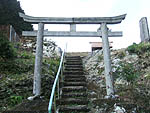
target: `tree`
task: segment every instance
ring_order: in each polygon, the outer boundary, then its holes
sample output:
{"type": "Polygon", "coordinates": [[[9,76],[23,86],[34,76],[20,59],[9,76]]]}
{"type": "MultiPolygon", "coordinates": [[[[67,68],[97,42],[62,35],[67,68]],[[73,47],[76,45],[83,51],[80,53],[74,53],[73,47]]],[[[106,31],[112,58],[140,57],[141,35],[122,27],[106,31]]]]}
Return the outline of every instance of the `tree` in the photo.
{"type": "Polygon", "coordinates": [[[18,12],[19,14],[19,12],[24,13],[24,12],[21,7],[20,4],[20,2],[16,0],[0,0],[0,16],[1,14],[0,21],[0,25],[9,25],[9,24],[13,26],[18,34],[20,35],[23,30],[29,30],[27,31],[33,30],[33,28],[31,24],[26,22],[24,22],[24,20],[20,17],[19,16],[18,12]]]}
{"type": "Polygon", "coordinates": [[[17,56],[17,54],[14,48],[11,43],[7,40],[6,41],[6,36],[2,33],[0,31],[0,58],[1,58],[6,61],[6,59],[9,60],[7,59],[11,59],[11,60],[17,56]]]}

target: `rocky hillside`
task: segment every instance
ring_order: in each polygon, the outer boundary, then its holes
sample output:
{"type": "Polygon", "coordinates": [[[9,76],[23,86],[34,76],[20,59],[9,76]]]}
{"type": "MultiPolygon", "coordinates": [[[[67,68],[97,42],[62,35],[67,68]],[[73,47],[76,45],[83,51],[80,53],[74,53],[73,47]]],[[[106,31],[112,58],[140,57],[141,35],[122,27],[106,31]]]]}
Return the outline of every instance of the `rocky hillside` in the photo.
{"type": "MultiPolygon", "coordinates": [[[[34,65],[35,57],[32,53],[25,51],[18,51],[17,59],[16,57],[14,60],[10,60],[4,61],[1,59],[0,60],[0,112],[3,111],[11,109],[15,106],[23,102],[26,103],[28,103],[27,97],[32,96],[33,82],[34,65]]],[[[49,100],[50,95],[52,86],[58,67],[59,63],[59,59],[57,58],[52,59],[43,57],[42,76],[42,91],[41,98],[42,96],[42,101],[47,100],[49,100]]],[[[28,107],[30,111],[32,104],[34,107],[36,103],[37,103],[40,104],[41,102],[41,100],[37,102],[35,102],[33,101],[29,106],[31,107],[28,107]]],[[[43,109],[43,108],[36,105],[38,109],[43,109]]],[[[47,111],[47,106],[45,106],[45,107],[47,111]]],[[[23,109],[25,108],[20,108],[19,106],[19,109],[23,109]]]]}
{"type": "Polygon", "coordinates": [[[134,44],[125,49],[115,50],[111,50],[112,70],[112,74],[114,78],[114,85],[117,98],[111,99],[105,99],[106,93],[105,82],[104,69],[103,52],[101,51],[96,51],[90,54],[86,57],[85,57],[83,61],[84,63],[88,85],[89,96],[90,100],[90,104],[89,106],[91,107],[92,111],[91,113],[121,113],[116,111],[119,109],[123,109],[128,113],[149,113],[150,111],[150,43],[141,43],[139,44],[134,44]]]}
{"type": "MultiPolygon", "coordinates": [[[[87,57],[84,57],[83,61],[85,69],[85,72],[88,84],[88,97],[90,102],[88,106],[92,109],[90,113],[150,113],[150,54],[150,43],[142,43],[138,44],[134,44],[125,49],[115,50],[111,50],[112,70],[112,74],[114,78],[114,83],[116,98],[108,99],[105,98],[106,94],[105,81],[104,70],[103,51],[96,51],[92,53],[86,53],[87,57]]],[[[32,95],[33,74],[34,66],[34,57],[32,54],[25,52],[21,52],[14,61],[5,61],[1,60],[0,65],[0,111],[9,110],[7,109],[12,109],[15,105],[19,104],[21,105],[17,107],[20,111],[20,107],[24,105],[29,106],[29,111],[34,109],[32,108],[43,110],[47,109],[47,105],[49,97],[51,86],[49,85],[53,83],[55,73],[56,73],[59,61],[57,58],[50,59],[44,58],[43,60],[42,91],[41,99],[30,103],[29,101],[30,105],[22,103],[27,101],[26,98],[32,95]],[[40,103],[44,101],[45,102],[42,106],[40,103]],[[38,104],[32,104],[36,102],[38,104]]],[[[24,110],[23,107],[21,109],[24,110]]],[[[81,55],[84,56],[86,55],[81,55]]]]}

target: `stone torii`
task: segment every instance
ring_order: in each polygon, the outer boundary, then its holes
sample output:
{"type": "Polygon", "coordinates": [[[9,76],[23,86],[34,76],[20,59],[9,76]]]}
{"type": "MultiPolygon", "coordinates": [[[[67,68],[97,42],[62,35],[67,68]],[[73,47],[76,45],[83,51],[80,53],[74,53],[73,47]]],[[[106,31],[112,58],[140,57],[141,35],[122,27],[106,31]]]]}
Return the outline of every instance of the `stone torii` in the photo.
{"type": "Polygon", "coordinates": [[[121,31],[113,32],[109,30],[108,31],[107,24],[118,24],[122,22],[122,20],[124,20],[126,16],[126,14],[118,16],[112,17],[80,17],[76,18],[50,17],[33,17],[25,15],[21,13],[19,13],[20,17],[21,17],[25,20],[23,21],[29,22],[33,24],[38,24],[38,31],[23,31],[22,35],[25,36],[37,36],[37,42],[36,53],[35,64],[34,75],[33,94],[36,95],[40,95],[41,89],[41,67],[42,63],[43,47],[43,37],[102,37],[103,49],[104,59],[105,69],[105,73],[106,85],[107,95],[112,95],[114,94],[113,79],[111,72],[112,71],[111,66],[110,51],[108,37],[120,37],[122,36],[122,32],[121,31]],[[77,32],[76,29],[76,24],[99,24],[101,25],[97,32],[77,32]],[[44,31],[44,24],[70,24],[70,31],[44,31]]]}

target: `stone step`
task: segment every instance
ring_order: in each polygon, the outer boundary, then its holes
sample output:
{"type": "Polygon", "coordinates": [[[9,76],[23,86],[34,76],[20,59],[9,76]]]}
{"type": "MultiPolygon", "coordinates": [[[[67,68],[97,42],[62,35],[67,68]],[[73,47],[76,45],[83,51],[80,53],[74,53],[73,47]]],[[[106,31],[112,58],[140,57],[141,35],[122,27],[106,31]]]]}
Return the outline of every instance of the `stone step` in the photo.
{"type": "Polygon", "coordinates": [[[70,65],[66,64],[65,66],[66,70],[68,68],[82,68],[83,70],[83,65],[70,65]]]}
{"type": "Polygon", "coordinates": [[[65,92],[63,95],[62,93],[62,98],[87,98],[87,94],[85,93],[68,93],[66,94],[65,92]]]}
{"type": "Polygon", "coordinates": [[[65,63],[69,62],[73,62],[73,63],[77,62],[82,63],[82,60],[80,59],[67,59],[69,60],[65,60],[65,63]]]}
{"type": "Polygon", "coordinates": [[[69,78],[65,77],[64,80],[66,82],[86,82],[86,78],[85,77],[81,78],[69,78]]]}
{"type": "Polygon", "coordinates": [[[78,65],[82,66],[82,62],[65,62],[65,65],[78,65]]]}
{"type": "Polygon", "coordinates": [[[81,59],[81,57],[79,56],[66,56],[65,59],[81,59]]]}
{"type": "Polygon", "coordinates": [[[75,60],[68,60],[64,61],[67,63],[70,62],[74,63],[79,62],[77,63],[82,63],[82,60],[77,60],[73,59],[75,60]]]}
{"type": "Polygon", "coordinates": [[[86,86],[86,82],[64,82],[64,86],[86,86]]]}
{"type": "Polygon", "coordinates": [[[88,103],[89,102],[85,99],[81,99],[69,98],[64,98],[56,101],[59,103],[57,104],[62,105],[72,105],[72,106],[77,104],[80,105],[87,105],[88,103]]]}
{"type": "Polygon", "coordinates": [[[64,76],[64,80],[62,90],[62,98],[59,100],[56,101],[58,102],[60,109],[59,107],[59,112],[68,113],[84,113],[89,111],[88,106],[87,108],[88,103],[86,89],[86,76],[85,78],[83,68],[82,61],[81,57],[77,56],[72,56],[74,57],[66,57],[65,67],[65,71],[63,72],[64,76]]]}
{"type": "Polygon", "coordinates": [[[83,71],[83,68],[79,68],[74,67],[70,68],[65,68],[65,71],[83,71]]]}
{"type": "Polygon", "coordinates": [[[62,92],[64,93],[77,92],[86,92],[86,88],[83,86],[66,86],[62,88],[62,92]]]}
{"type": "Polygon", "coordinates": [[[80,58],[66,58],[65,61],[81,61],[82,63],[82,59],[80,58]]]}
{"type": "Polygon", "coordinates": [[[83,59],[79,56],[66,56],[65,59],[83,59]]]}
{"type": "Polygon", "coordinates": [[[76,64],[77,63],[82,64],[82,61],[76,60],[68,60],[64,63],[68,64],[66,63],[71,63],[76,64]]]}
{"type": "Polygon", "coordinates": [[[83,75],[64,75],[64,78],[87,78],[83,75]]]}
{"type": "Polygon", "coordinates": [[[66,75],[83,75],[85,73],[82,71],[64,71],[63,74],[66,75]]]}
{"type": "Polygon", "coordinates": [[[84,111],[85,113],[90,111],[89,110],[87,106],[85,105],[78,105],[74,106],[60,106],[59,112],[60,110],[60,112],[71,113],[77,113],[82,112],[83,113],[84,111]]]}

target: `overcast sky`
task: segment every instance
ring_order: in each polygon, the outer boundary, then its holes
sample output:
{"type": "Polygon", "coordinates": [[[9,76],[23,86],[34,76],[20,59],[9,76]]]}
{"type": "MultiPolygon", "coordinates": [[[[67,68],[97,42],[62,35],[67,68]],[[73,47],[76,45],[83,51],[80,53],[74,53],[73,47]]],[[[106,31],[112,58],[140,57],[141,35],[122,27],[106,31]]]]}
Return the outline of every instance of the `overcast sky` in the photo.
{"type": "MultiPolygon", "coordinates": [[[[122,21],[122,24],[112,25],[107,26],[114,31],[123,31],[123,37],[112,37],[108,40],[113,41],[113,46],[115,49],[124,48],[130,45],[134,42],[139,43],[140,41],[140,37],[139,20],[143,17],[147,17],[149,23],[150,19],[150,0],[17,0],[21,2],[21,6],[25,12],[26,16],[27,15],[38,17],[105,17],[116,16],[124,14],[127,14],[126,19],[122,21]]],[[[77,37],[67,37],[63,38],[59,37],[59,38],[55,37],[50,39],[54,40],[61,48],[67,41],[68,45],[68,51],[75,51],[73,52],[82,51],[91,51],[89,42],[101,41],[101,38],[92,38],[94,37],[89,38],[85,37],[81,38],[77,37]]],[[[69,30],[69,25],[46,25],[45,28],[51,31],[64,31],[69,30]]],[[[78,25],[77,27],[77,31],[97,31],[100,25],[78,25]]],[[[37,29],[37,27],[35,24],[34,28],[37,29]]]]}

